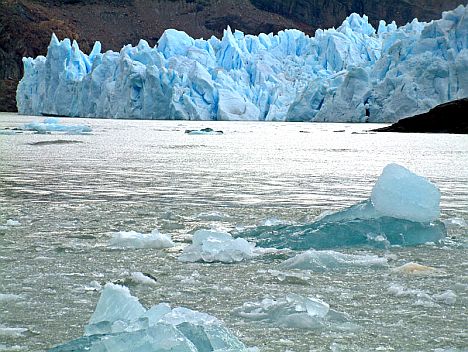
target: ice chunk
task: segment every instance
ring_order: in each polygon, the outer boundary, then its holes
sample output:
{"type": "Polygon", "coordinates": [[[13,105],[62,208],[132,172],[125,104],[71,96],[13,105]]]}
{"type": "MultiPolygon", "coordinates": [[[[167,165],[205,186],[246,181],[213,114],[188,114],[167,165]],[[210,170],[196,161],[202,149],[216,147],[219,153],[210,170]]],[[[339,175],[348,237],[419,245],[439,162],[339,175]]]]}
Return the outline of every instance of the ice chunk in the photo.
{"type": "Polygon", "coordinates": [[[5,225],[8,226],[19,226],[22,224],[19,221],[11,219],[9,219],[7,220],[5,225]]]}
{"type": "Polygon", "coordinates": [[[333,270],[348,269],[356,267],[381,267],[387,265],[387,259],[385,258],[374,255],[367,255],[345,254],[329,250],[323,251],[309,250],[307,251],[287,260],[280,264],[280,268],[285,269],[298,269],[309,270],[317,272],[323,272],[329,270],[333,270]]]}
{"type": "Polygon", "coordinates": [[[214,211],[210,212],[203,212],[198,214],[197,217],[198,219],[206,221],[226,221],[230,219],[230,217],[229,215],[214,211]]]}
{"type": "Polygon", "coordinates": [[[223,133],[223,131],[219,130],[218,131],[214,130],[211,128],[202,128],[204,129],[194,130],[185,130],[186,135],[187,134],[194,135],[222,135],[223,133]]]}
{"type": "Polygon", "coordinates": [[[26,328],[18,328],[8,327],[4,325],[0,324],[0,337],[19,338],[20,338],[24,337],[24,333],[28,331],[28,329],[26,328]]]}
{"type": "Polygon", "coordinates": [[[76,43],[66,39],[60,41],[53,34],[46,57],[23,58],[24,74],[17,91],[17,103],[20,114],[66,116],[153,119],[227,120],[387,122],[424,112],[439,104],[468,96],[468,7],[461,5],[452,11],[445,12],[440,20],[424,23],[416,20],[404,26],[380,23],[377,33],[366,17],[352,14],[337,29],[317,30],[313,38],[297,30],[289,29],[273,34],[246,35],[238,31],[225,30],[222,38],[194,39],[183,32],[170,28],[164,32],[155,48],[150,47],[144,39],[135,47],[128,45],[118,52],[101,53],[101,47],[98,41],[89,55],[82,52],[76,43]]]}
{"type": "Polygon", "coordinates": [[[448,305],[452,305],[456,303],[456,300],[457,296],[452,290],[448,290],[440,294],[434,294],[432,297],[434,300],[448,305]]]}
{"type": "Polygon", "coordinates": [[[439,294],[434,294],[432,295],[428,292],[422,290],[416,289],[411,289],[399,284],[393,284],[388,288],[388,292],[398,297],[403,297],[416,298],[415,305],[421,305],[429,307],[437,306],[437,303],[441,303],[449,305],[455,304],[457,296],[452,290],[448,290],[439,294]]]}
{"type": "Polygon", "coordinates": [[[215,352],[238,351],[254,351],[248,348],[239,340],[216,318],[207,314],[180,307],[172,309],[168,304],[162,303],[147,310],[139,303],[137,298],[131,295],[128,289],[124,287],[108,283],[104,287],[94,313],[85,329],[85,336],[51,349],[50,352],[83,351],[97,352],[102,351],[125,352],[154,352],[158,351],[191,352],[211,351],[215,352]]]}
{"type": "Polygon", "coordinates": [[[239,236],[250,239],[263,247],[269,247],[299,249],[325,249],[356,246],[367,246],[383,248],[393,245],[411,246],[429,242],[436,242],[442,239],[446,234],[445,225],[434,218],[439,212],[438,202],[440,198],[438,189],[426,179],[416,175],[396,164],[391,164],[386,167],[375,188],[376,199],[379,209],[374,205],[372,198],[340,211],[322,216],[313,223],[302,225],[289,225],[261,226],[241,232],[239,236]],[[385,199],[385,191],[389,192],[389,198],[385,199]],[[428,194],[421,194],[417,192],[427,192],[428,194]],[[392,180],[400,184],[392,184],[392,180]],[[403,174],[402,178],[395,177],[403,174]],[[408,185],[401,184],[408,181],[408,185]],[[405,191],[410,194],[404,196],[405,191]],[[407,199],[405,205],[403,199],[407,199]]]}
{"type": "Polygon", "coordinates": [[[0,302],[7,302],[12,301],[19,300],[23,297],[22,296],[14,294],[4,293],[0,293],[0,302]]]}
{"type": "Polygon", "coordinates": [[[402,166],[393,163],[386,166],[372,189],[371,200],[375,209],[383,215],[418,222],[429,222],[437,219],[440,215],[439,203],[440,201],[440,192],[436,186],[423,177],[417,175],[402,166]]]}
{"type": "Polygon", "coordinates": [[[198,230],[193,234],[192,245],[187,246],[178,258],[180,261],[191,262],[201,261],[208,262],[214,262],[216,261],[228,263],[238,262],[255,256],[254,249],[254,245],[241,238],[234,239],[229,233],[212,230],[198,230]]]}
{"type": "Polygon", "coordinates": [[[135,231],[131,231],[127,232],[124,231],[113,233],[109,245],[116,248],[129,248],[133,249],[142,248],[151,248],[160,249],[173,247],[174,243],[168,235],[160,233],[155,228],[150,234],[139,233],[135,231]]]}
{"type": "Polygon", "coordinates": [[[235,310],[236,314],[246,319],[268,322],[278,326],[290,328],[313,329],[322,327],[332,323],[350,321],[346,314],[340,313],[331,309],[327,303],[319,299],[312,297],[305,297],[295,294],[289,294],[284,297],[278,299],[266,298],[258,302],[248,302],[235,310]]]}
{"type": "Polygon", "coordinates": [[[80,134],[92,132],[92,128],[90,126],[81,124],[73,125],[67,125],[61,124],[59,118],[46,118],[42,123],[38,122],[32,122],[24,125],[24,130],[33,131],[40,133],[58,132],[62,132],[70,134],[80,134]]]}
{"type": "Polygon", "coordinates": [[[426,275],[436,273],[439,271],[437,269],[429,266],[427,266],[412,262],[410,262],[405,264],[398,267],[392,269],[392,272],[405,274],[416,275],[426,275]]]}

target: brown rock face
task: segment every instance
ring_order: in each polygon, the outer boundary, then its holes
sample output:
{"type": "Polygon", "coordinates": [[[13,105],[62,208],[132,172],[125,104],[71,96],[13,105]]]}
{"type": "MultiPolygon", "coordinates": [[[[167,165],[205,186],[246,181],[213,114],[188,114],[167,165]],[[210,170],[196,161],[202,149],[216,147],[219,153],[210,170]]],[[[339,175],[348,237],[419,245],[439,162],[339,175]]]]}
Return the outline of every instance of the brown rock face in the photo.
{"type": "Polygon", "coordinates": [[[66,37],[78,40],[82,50],[89,51],[90,46],[97,40],[101,41],[104,50],[119,50],[122,46],[130,43],[136,45],[140,38],[146,39],[153,46],[166,28],[182,29],[195,38],[203,37],[208,38],[212,35],[220,36],[227,25],[250,34],[257,34],[261,32],[274,32],[286,28],[297,28],[312,35],[316,28],[326,28],[340,24],[351,12],[367,13],[371,19],[396,19],[400,24],[410,20],[415,16],[425,20],[440,18],[441,11],[454,8],[464,0],[415,0],[410,3],[406,0],[379,1],[375,0],[217,0],[0,0],[0,111],[9,111],[16,110],[15,93],[17,84],[23,73],[22,56],[35,57],[46,53],[51,34],[54,31],[60,39],[66,37]]]}
{"type": "Polygon", "coordinates": [[[451,10],[461,4],[465,4],[464,0],[415,0],[411,1],[399,0],[388,0],[384,1],[374,0],[251,0],[252,4],[258,8],[267,11],[280,14],[288,18],[296,19],[315,28],[329,28],[339,26],[345,17],[354,12],[367,15],[374,26],[378,25],[378,21],[382,19],[388,22],[395,20],[398,25],[403,25],[417,17],[420,21],[428,21],[440,18],[442,11],[451,10]]]}

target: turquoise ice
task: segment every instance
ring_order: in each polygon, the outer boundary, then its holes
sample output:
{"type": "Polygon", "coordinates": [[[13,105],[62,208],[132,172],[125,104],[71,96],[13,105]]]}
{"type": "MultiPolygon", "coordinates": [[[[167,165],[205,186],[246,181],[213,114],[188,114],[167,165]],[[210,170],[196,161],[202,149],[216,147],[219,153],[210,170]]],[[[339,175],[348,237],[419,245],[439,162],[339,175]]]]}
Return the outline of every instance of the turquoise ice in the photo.
{"type": "Polygon", "coordinates": [[[385,168],[373,188],[371,198],[345,209],[325,216],[310,224],[296,225],[259,226],[244,232],[239,235],[250,239],[260,246],[269,247],[299,249],[324,249],[359,246],[384,247],[391,245],[411,246],[429,242],[437,242],[446,236],[445,224],[438,220],[439,212],[440,192],[436,186],[426,179],[413,173],[400,165],[394,164],[388,164],[385,168]]]}
{"type": "Polygon", "coordinates": [[[171,351],[175,352],[228,351],[254,351],[247,348],[216,318],[207,314],[180,307],[172,309],[168,304],[162,303],[147,309],[143,307],[136,297],[132,296],[127,287],[110,284],[105,285],[95,310],[85,330],[85,336],[48,350],[51,352],[82,351],[96,352],[101,351],[124,352],[154,352],[171,351]]]}

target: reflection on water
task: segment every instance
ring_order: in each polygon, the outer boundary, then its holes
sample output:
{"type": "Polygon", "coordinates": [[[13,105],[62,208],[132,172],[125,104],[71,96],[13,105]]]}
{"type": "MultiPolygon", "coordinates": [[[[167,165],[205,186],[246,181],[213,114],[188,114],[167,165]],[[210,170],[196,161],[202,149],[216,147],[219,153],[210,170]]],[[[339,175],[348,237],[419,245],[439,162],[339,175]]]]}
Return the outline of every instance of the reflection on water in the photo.
{"type": "MultiPolygon", "coordinates": [[[[20,346],[26,350],[41,350],[82,335],[82,329],[94,308],[98,293],[84,289],[93,281],[114,281],[133,271],[149,273],[158,279],[158,286],[135,285],[129,288],[147,307],[163,301],[205,311],[222,319],[246,344],[258,346],[262,351],[357,350],[429,350],[435,348],[466,348],[466,310],[468,284],[466,274],[466,229],[455,228],[443,245],[392,249],[388,252],[372,250],[376,254],[388,256],[391,267],[413,261],[443,269],[444,275],[415,277],[397,275],[386,269],[357,268],[343,272],[313,274],[299,284],[281,281],[268,272],[291,255],[287,253],[260,257],[253,261],[233,265],[181,263],[176,259],[189,234],[197,229],[213,226],[230,230],[259,224],[272,217],[291,222],[308,222],[323,211],[350,205],[368,197],[372,185],[386,163],[397,162],[435,182],[442,191],[442,218],[468,217],[468,137],[460,135],[355,134],[374,127],[370,125],[233,122],[124,121],[79,120],[93,127],[92,135],[0,135],[0,225],[10,218],[20,221],[21,225],[0,230],[0,294],[19,295],[15,300],[0,299],[0,347],[20,346]],[[320,331],[286,330],[263,323],[246,321],[232,313],[235,308],[268,296],[280,298],[286,293],[315,296],[326,301],[336,310],[348,313],[361,328],[356,331],[320,331]],[[178,246],[167,251],[147,250],[121,251],[106,248],[112,231],[127,230],[148,232],[154,228],[172,235],[178,246]],[[454,304],[437,303],[429,308],[415,297],[393,295],[389,289],[394,283],[432,295],[451,290],[458,296],[454,304]],[[223,135],[188,135],[183,131],[206,127],[224,131],[223,135]],[[227,215],[215,221],[197,215],[214,211],[227,215]],[[15,332],[6,328],[26,328],[15,332]]],[[[0,128],[14,127],[38,118],[0,114],[0,128]]],[[[350,253],[372,251],[362,250],[343,250],[350,253]]]]}

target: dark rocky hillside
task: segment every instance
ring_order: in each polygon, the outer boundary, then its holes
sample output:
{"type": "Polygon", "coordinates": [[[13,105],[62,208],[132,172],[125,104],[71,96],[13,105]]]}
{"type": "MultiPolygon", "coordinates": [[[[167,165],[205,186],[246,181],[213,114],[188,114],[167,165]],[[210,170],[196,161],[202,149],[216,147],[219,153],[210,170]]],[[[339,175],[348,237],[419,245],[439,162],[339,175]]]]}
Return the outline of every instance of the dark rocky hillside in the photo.
{"type": "Polygon", "coordinates": [[[426,20],[440,18],[441,11],[451,9],[464,2],[463,0],[391,0],[385,1],[371,0],[220,0],[0,0],[0,111],[12,111],[16,110],[15,93],[17,84],[22,75],[22,56],[45,55],[52,31],[60,38],[68,37],[78,40],[81,48],[87,51],[94,41],[100,40],[104,50],[118,50],[127,43],[137,44],[140,38],[146,39],[151,45],[155,44],[165,29],[172,28],[183,30],[195,37],[208,37],[212,35],[221,35],[224,28],[229,25],[246,33],[273,32],[286,28],[297,28],[312,35],[317,28],[338,26],[350,12],[366,13],[374,22],[381,18],[388,20],[395,19],[400,25],[416,17],[426,20]]]}
{"type": "Polygon", "coordinates": [[[467,118],[468,114],[468,98],[466,98],[439,105],[425,113],[402,119],[390,126],[381,128],[374,130],[380,132],[393,132],[416,133],[441,133],[464,134],[468,134],[468,122],[467,118]]]}
{"type": "Polygon", "coordinates": [[[263,10],[280,14],[285,17],[298,20],[312,25],[317,28],[328,28],[339,25],[345,17],[354,12],[367,15],[374,26],[378,25],[378,20],[383,19],[388,22],[395,20],[399,26],[410,21],[414,18],[424,21],[440,18],[441,12],[447,10],[452,9],[465,2],[460,0],[351,0],[251,0],[252,4],[258,8],[263,10]]]}

